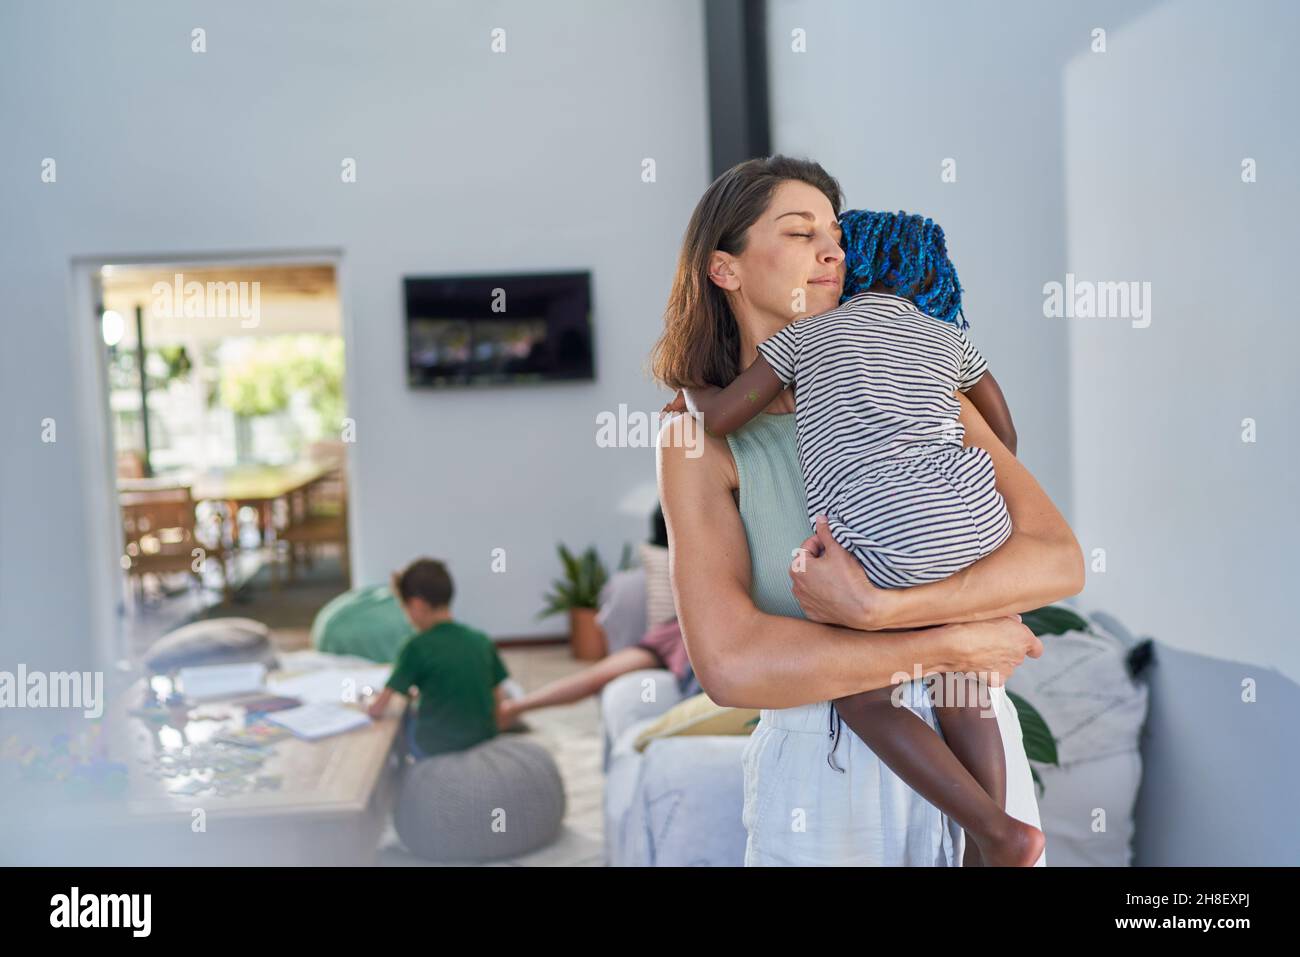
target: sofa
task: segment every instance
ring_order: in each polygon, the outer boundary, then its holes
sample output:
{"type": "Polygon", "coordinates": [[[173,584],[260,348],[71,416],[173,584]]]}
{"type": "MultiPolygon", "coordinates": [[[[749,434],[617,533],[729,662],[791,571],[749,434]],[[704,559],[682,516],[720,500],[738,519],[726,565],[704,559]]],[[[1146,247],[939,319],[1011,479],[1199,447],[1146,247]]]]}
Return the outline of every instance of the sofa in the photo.
{"type": "MultiPolygon", "coordinates": [[[[1009,691],[1031,704],[1045,720],[1057,744],[1058,766],[1030,762],[1040,780],[1039,806],[1047,844],[1047,866],[1129,866],[1132,862],[1134,808],[1142,769],[1141,734],[1147,711],[1147,689],[1141,673],[1150,654],[1150,641],[1138,641],[1109,616],[1095,611],[1084,615],[1088,629],[1043,637],[1046,652],[1040,659],[1027,659],[1006,684],[1009,691]]],[[[743,866],[746,833],[741,820],[743,796],[742,752],[748,739],[745,735],[700,735],[654,738],[641,751],[635,746],[640,733],[696,689],[682,686],[668,670],[650,669],[622,675],[605,686],[600,697],[605,782],[604,809],[606,863],[611,866],[743,866]],[[644,701],[648,681],[658,690],[653,702],[644,701]]],[[[616,574],[602,592],[600,614],[611,652],[635,642],[646,623],[636,619],[645,572],[640,567],[616,574]]]]}

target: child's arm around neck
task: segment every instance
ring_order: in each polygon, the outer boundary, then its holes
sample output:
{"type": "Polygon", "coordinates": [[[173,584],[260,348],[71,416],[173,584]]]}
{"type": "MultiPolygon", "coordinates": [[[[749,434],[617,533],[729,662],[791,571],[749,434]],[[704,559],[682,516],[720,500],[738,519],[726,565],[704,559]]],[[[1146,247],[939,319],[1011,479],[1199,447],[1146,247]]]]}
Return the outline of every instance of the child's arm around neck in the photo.
{"type": "Polygon", "coordinates": [[[761,352],[755,361],[726,387],[709,386],[683,389],[688,411],[699,414],[705,433],[721,437],[744,426],[772,402],[785,386],[761,352]]]}

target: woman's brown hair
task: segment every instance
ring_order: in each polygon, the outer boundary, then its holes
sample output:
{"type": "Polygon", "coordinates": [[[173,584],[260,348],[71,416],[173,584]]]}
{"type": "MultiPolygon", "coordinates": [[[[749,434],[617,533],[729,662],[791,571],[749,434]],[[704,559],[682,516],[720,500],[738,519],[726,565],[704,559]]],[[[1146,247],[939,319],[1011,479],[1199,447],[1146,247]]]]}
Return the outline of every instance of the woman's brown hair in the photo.
{"type": "Polygon", "coordinates": [[[839,216],[843,194],[837,181],[815,162],[778,155],[744,161],[725,172],[710,185],[696,205],[686,231],[665,314],[665,330],[651,351],[651,374],[660,384],[673,389],[706,385],[727,386],[739,373],[739,331],[725,292],[707,277],[709,259],[717,249],[737,256],[745,250],[748,229],[767,208],[777,187],[786,180],[800,180],[822,191],[830,201],[835,217],[839,216]]]}

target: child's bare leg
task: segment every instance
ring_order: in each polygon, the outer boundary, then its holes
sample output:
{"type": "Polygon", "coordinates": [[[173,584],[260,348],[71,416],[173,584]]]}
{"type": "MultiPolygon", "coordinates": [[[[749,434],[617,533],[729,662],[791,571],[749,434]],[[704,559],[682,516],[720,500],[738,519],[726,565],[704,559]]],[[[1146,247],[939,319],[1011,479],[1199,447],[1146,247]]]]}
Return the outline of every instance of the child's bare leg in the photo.
{"type": "MultiPolygon", "coordinates": [[[[982,714],[993,714],[981,708],[980,687],[976,679],[971,676],[955,673],[936,677],[943,681],[931,685],[931,695],[937,720],[950,749],[1000,808],[1005,808],[1005,763],[1000,732],[995,715],[985,719],[982,714]]],[[[976,840],[970,839],[965,842],[964,867],[984,866],[984,862],[976,840]]]]}
{"type": "MultiPolygon", "coordinates": [[[[931,696],[937,720],[950,749],[999,807],[1005,809],[1006,778],[1005,759],[1000,728],[986,690],[975,675],[951,673],[935,677],[942,680],[931,685],[931,696]]],[[[963,866],[982,866],[983,862],[977,843],[971,839],[967,843],[963,866]]]]}
{"type": "Polygon", "coordinates": [[[1031,866],[1036,862],[1044,843],[1042,832],[1007,815],[969,772],[941,737],[921,718],[906,707],[893,705],[891,688],[881,688],[834,700],[833,704],[847,725],[892,769],[919,794],[958,823],[979,846],[984,861],[993,866],[1031,866]]]}

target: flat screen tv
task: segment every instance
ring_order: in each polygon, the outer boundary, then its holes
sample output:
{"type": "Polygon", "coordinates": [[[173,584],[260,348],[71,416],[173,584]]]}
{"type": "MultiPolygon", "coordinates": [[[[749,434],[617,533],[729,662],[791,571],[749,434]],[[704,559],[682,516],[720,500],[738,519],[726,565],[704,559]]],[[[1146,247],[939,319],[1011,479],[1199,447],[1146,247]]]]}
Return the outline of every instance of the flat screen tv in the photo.
{"type": "Polygon", "coordinates": [[[437,277],[405,277],[404,284],[409,386],[434,388],[586,380],[594,379],[590,308],[590,272],[437,277]]]}

